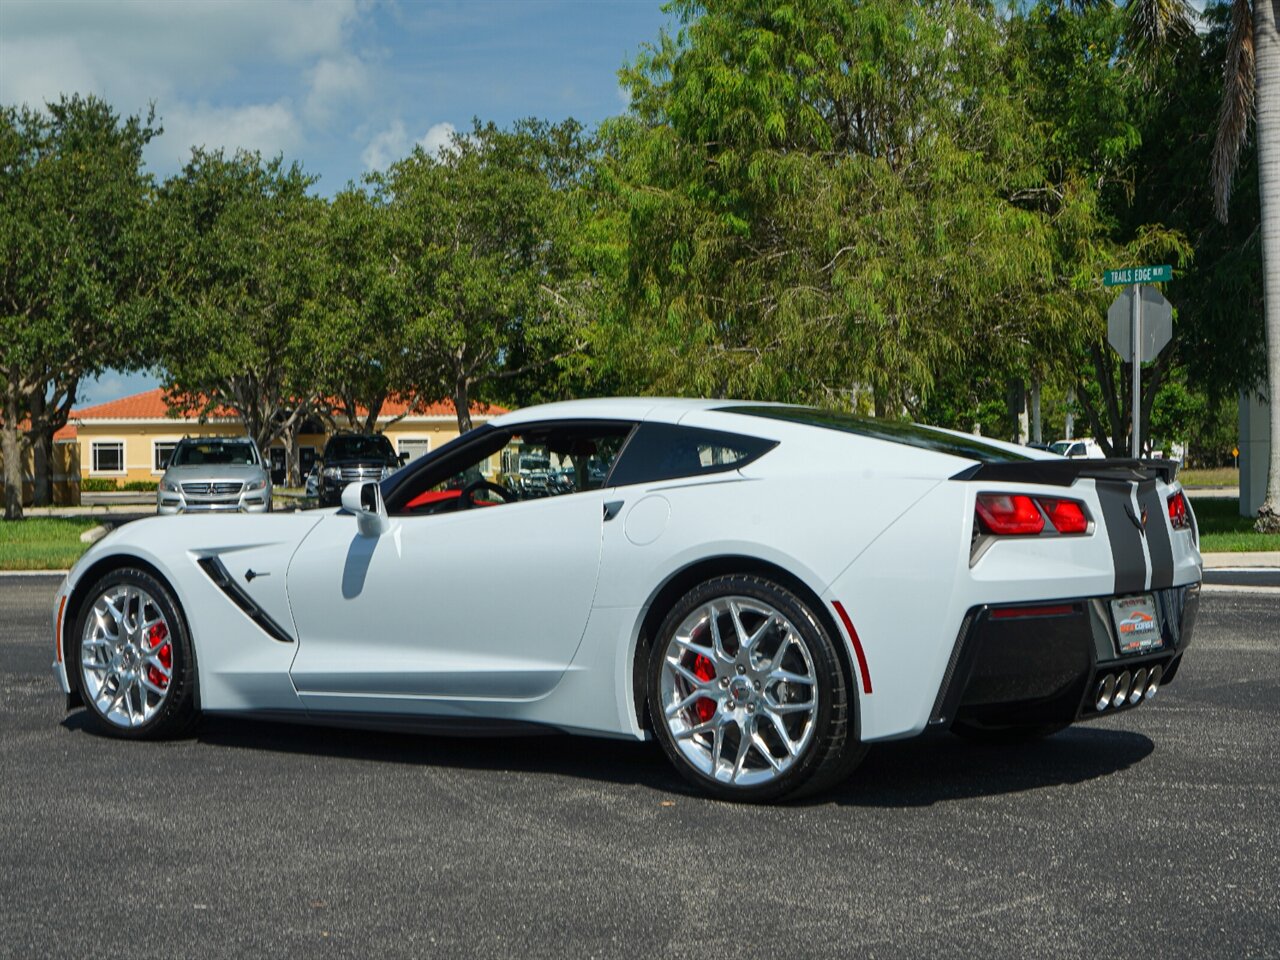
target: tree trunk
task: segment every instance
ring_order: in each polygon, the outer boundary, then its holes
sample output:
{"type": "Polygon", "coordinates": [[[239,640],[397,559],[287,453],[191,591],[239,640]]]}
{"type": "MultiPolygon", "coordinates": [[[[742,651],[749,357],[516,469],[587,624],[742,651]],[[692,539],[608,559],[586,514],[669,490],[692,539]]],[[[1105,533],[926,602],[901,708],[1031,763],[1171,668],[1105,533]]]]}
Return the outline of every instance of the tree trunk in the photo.
{"type": "Polygon", "coordinates": [[[1068,440],[1074,439],[1074,423],[1075,419],[1074,410],[1074,405],[1076,401],[1075,387],[1073,385],[1068,387],[1067,398],[1067,408],[1065,416],[1064,433],[1064,438],[1068,440]]]}
{"type": "Polygon", "coordinates": [[[1041,384],[1038,378],[1032,381],[1030,394],[1031,406],[1031,440],[1036,443],[1043,443],[1043,438],[1041,408],[1041,384]]]}
{"type": "Polygon", "coordinates": [[[31,428],[29,432],[29,441],[33,450],[33,479],[34,487],[33,506],[46,507],[52,505],[52,430],[49,425],[47,402],[43,394],[37,393],[32,396],[29,404],[31,428]]]}
{"type": "Polygon", "coordinates": [[[21,520],[23,516],[22,504],[24,452],[19,422],[21,416],[16,385],[11,380],[7,385],[3,408],[3,423],[0,427],[0,447],[4,460],[5,500],[5,520],[21,520]]]}
{"type": "Polygon", "coordinates": [[[288,424],[282,434],[281,438],[285,453],[285,485],[292,488],[300,487],[302,483],[299,467],[299,458],[298,437],[304,420],[299,419],[288,424]]]}
{"type": "Polygon", "coordinates": [[[1256,79],[1256,131],[1261,209],[1260,231],[1263,261],[1264,315],[1267,350],[1267,388],[1270,413],[1268,478],[1265,499],[1257,518],[1257,530],[1280,533],[1280,34],[1278,30],[1280,0],[1254,0],[1254,44],[1256,79]]]}
{"type": "Polygon", "coordinates": [[[464,374],[456,377],[453,398],[460,436],[472,430],[472,424],[470,412],[469,389],[469,383],[464,374]]]}

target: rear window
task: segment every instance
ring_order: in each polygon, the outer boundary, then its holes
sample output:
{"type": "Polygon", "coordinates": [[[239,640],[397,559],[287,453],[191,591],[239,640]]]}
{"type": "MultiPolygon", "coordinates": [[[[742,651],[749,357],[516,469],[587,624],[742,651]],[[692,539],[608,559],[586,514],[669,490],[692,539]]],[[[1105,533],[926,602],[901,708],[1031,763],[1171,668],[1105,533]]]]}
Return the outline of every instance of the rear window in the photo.
{"type": "Polygon", "coordinates": [[[696,477],[740,468],[774,447],[774,441],[711,430],[651,422],[642,424],[628,442],[608,479],[609,487],[688,477],[696,477]]]}
{"type": "Polygon", "coordinates": [[[360,459],[364,458],[380,460],[394,459],[394,454],[390,442],[385,436],[344,435],[332,438],[325,450],[325,458],[348,459],[360,459]]]}
{"type": "Polygon", "coordinates": [[[929,450],[953,456],[990,463],[1022,462],[1033,458],[984,443],[981,439],[958,436],[918,424],[870,419],[842,412],[795,406],[744,406],[717,407],[722,412],[740,414],[803,424],[929,450]]]}

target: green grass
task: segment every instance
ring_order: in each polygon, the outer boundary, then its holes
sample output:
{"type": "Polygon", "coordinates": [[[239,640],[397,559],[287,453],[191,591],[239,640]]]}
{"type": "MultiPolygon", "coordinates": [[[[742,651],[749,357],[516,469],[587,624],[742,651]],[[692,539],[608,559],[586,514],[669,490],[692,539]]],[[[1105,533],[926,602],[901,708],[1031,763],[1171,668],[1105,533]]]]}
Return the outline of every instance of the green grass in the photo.
{"type": "Polygon", "coordinates": [[[0,570],[21,570],[64,569],[70,567],[89,546],[79,540],[80,534],[100,524],[98,520],[87,518],[61,518],[33,517],[18,521],[0,521],[0,570]]]}
{"type": "Polygon", "coordinates": [[[1239,480],[1239,473],[1236,467],[1223,467],[1221,468],[1193,469],[1183,469],[1179,471],[1178,478],[1185,488],[1192,489],[1199,487],[1228,486],[1238,486],[1239,480]]]}
{"type": "Polygon", "coordinates": [[[1239,516],[1237,498],[1193,498],[1192,505],[1201,536],[1200,548],[1202,552],[1225,552],[1280,551],[1280,534],[1259,534],[1253,530],[1253,519],[1239,516]]]}

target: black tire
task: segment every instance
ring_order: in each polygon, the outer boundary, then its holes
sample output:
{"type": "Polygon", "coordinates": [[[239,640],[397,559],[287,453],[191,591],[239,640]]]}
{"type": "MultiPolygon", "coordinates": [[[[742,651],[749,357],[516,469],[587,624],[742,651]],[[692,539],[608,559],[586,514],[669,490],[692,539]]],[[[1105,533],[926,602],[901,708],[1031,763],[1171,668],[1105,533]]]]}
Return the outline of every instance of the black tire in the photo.
{"type": "Polygon", "coordinates": [[[972,721],[957,720],[952,725],[951,732],[964,739],[978,743],[997,745],[1006,745],[1035,742],[1053,735],[1067,728],[1070,723],[1051,723],[1000,725],[986,725],[972,721]]]}
{"type": "Polygon", "coordinates": [[[98,732],[125,739],[168,739],[180,737],[191,729],[198,717],[196,690],[197,674],[194,652],[188,628],[180,606],[169,587],[147,571],[132,567],[120,567],[109,572],[97,580],[85,594],[74,619],[74,631],[65,638],[65,659],[79,689],[91,723],[98,732]],[[111,588],[127,584],[145,591],[161,611],[168,626],[168,637],[172,652],[171,674],[165,698],[151,718],[136,726],[124,727],[108,720],[86,689],[81,663],[81,652],[86,623],[97,600],[111,588]]]}
{"type": "Polygon", "coordinates": [[[766,802],[809,795],[828,788],[850,774],[867,749],[858,741],[855,709],[838,644],[820,618],[802,599],[770,579],[752,575],[727,575],[708,580],[685,594],[666,615],[652,643],[646,675],[646,698],[655,734],[665,753],[682,776],[704,792],[718,798],[738,802],[766,802]],[[717,599],[737,596],[755,600],[772,607],[793,625],[812,661],[817,703],[812,736],[788,768],[771,781],[747,786],[722,782],[702,771],[682,754],[664,716],[662,704],[662,681],[667,649],[680,625],[704,604],[717,599]]]}

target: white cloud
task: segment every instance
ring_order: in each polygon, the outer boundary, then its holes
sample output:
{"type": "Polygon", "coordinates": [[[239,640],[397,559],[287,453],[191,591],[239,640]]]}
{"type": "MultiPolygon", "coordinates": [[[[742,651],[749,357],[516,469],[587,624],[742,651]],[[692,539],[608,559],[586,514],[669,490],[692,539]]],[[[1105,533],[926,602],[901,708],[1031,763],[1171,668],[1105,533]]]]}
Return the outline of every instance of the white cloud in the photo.
{"type": "Polygon", "coordinates": [[[407,153],[409,146],[408,136],[404,122],[397,117],[387,129],[375,135],[361,154],[361,159],[367,169],[373,171],[384,170],[407,153]]]}
{"type": "Polygon", "coordinates": [[[368,9],[353,0],[182,0],[140,0],[111,4],[88,0],[0,0],[0,102],[38,105],[67,93],[97,94],[122,114],[143,113],[153,101],[166,133],[148,149],[148,159],[165,169],[186,159],[193,144],[262,150],[267,155],[304,146],[306,127],[330,124],[333,111],[361,101],[374,86],[367,65],[347,48],[355,19],[368,9]],[[260,86],[248,87],[246,77],[283,71],[286,81],[273,83],[270,102],[263,102],[260,86]]]}
{"type": "Polygon", "coordinates": [[[430,155],[436,156],[452,142],[456,129],[451,123],[442,122],[432,125],[422,137],[411,143],[405,123],[397,117],[387,128],[374,136],[362,152],[361,159],[367,169],[374,171],[381,171],[408,154],[414,146],[419,146],[430,155]]]}
{"type": "Polygon", "coordinates": [[[191,104],[177,103],[164,110],[165,135],[152,143],[152,149],[160,152],[160,160],[163,165],[186,163],[192,147],[198,146],[210,149],[223,148],[229,153],[237,149],[256,150],[269,157],[279,153],[292,154],[300,144],[303,138],[301,126],[288,100],[267,104],[253,104],[236,107],[218,107],[203,103],[191,104]]]}
{"type": "Polygon", "coordinates": [[[441,122],[431,126],[423,137],[416,142],[429,154],[437,157],[442,149],[450,145],[456,133],[456,129],[451,123],[441,122]]]}
{"type": "Polygon", "coordinates": [[[338,107],[363,101],[368,98],[372,88],[369,67],[360,59],[352,54],[338,57],[324,57],[308,70],[310,89],[304,105],[304,114],[309,122],[319,125],[329,121],[338,107]]]}

